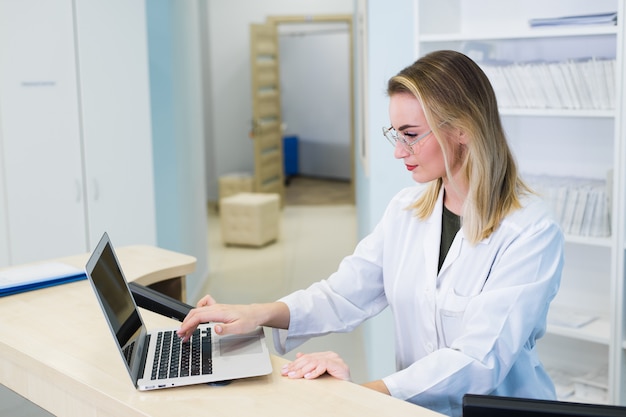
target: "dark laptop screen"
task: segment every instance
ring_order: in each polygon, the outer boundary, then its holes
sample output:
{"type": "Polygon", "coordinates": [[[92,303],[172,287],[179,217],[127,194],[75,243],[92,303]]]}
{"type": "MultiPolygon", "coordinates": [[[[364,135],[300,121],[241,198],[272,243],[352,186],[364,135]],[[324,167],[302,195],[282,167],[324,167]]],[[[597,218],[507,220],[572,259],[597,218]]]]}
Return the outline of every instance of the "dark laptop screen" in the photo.
{"type": "Polygon", "coordinates": [[[499,417],[503,416],[510,417],[626,417],[626,407],[606,405],[590,404],[560,401],[541,400],[520,398],[466,394],[463,399],[463,417],[499,417]]]}
{"type": "Polygon", "coordinates": [[[138,314],[133,300],[109,242],[107,241],[102,247],[102,251],[93,266],[91,277],[103,310],[106,315],[112,331],[116,336],[119,346],[130,370],[132,351],[137,344],[137,340],[141,333],[142,327],[142,321],[138,314]]]}

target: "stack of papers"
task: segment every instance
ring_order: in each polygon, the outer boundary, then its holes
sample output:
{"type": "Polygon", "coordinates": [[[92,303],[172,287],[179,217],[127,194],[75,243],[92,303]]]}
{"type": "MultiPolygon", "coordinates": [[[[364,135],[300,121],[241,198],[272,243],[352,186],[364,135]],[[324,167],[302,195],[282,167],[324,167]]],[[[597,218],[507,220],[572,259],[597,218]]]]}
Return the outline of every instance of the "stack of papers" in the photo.
{"type": "Polygon", "coordinates": [[[85,271],[59,262],[48,262],[48,263],[10,268],[0,271],[0,297],[66,283],[86,279],[85,271]]]}
{"type": "Polygon", "coordinates": [[[611,235],[610,219],[611,213],[610,189],[607,185],[607,181],[598,179],[588,179],[580,178],[525,175],[525,179],[531,187],[537,191],[551,207],[557,220],[565,233],[572,235],[594,237],[607,237],[611,235]]]}
{"type": "Polygon", "coordinates": [[[608,368],[603,368],[592,371],[581,377],[574,378],[573,381],[575,384],[575,399],[580,402],[587,402],[592,403],[605,404],[609,402],[608,387],[608,368]]]}
{"type": "Polygon", "coordinates": [[[577,376],[570,370],[565,370],[557,368],[547,368],[546,370],[550,376],[554,383],[557,396],[557,399],[562,401],[566,400],[574,394],[575,390],[575,385],[573,379],[577,376]]]}
{"type": "Polygon", "coordinates": [[[596,320],[599,317],[588,314],[576,312],[553,306],[549,311],[547,320],[549,324],[571,328],[581,328],[596,320]]]}
{"type": "Polygon", "coordinates": [[[549,18],[540,18],[530,19],[529,23],[531,27],[550,26],[579,25],[599,25],[603,24],[608,25],[617,25],[617,12],[611,12],[607,13],[594,14],[549,18]]]}
{"type": "Polygon", "coordinates": [[[484,61],[479,64],[490,80],[496,94],[500,107],[507,108],[610,110],[615,109],[616,97],[616,61],[614,57],[602,58],[589,57],[559,62],[543,61],[521,62],[484,61]]]}

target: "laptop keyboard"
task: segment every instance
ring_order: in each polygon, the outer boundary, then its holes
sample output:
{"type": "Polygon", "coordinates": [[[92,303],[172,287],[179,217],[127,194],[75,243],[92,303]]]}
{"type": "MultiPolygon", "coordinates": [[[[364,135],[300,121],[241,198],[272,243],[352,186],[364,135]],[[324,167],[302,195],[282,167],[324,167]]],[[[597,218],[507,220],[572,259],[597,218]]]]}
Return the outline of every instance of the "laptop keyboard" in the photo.
{"type": "Polygon", "coordinates": [[[151,379],[154,380],[189,376],[211,374],[212,372],[212,360],[211,331],[208,327],[202,330],[196,329],[189,341],[183,343],[175,331],[171,331],[159,332],[157,336],[155,358],[151,373],[151,379]]]}

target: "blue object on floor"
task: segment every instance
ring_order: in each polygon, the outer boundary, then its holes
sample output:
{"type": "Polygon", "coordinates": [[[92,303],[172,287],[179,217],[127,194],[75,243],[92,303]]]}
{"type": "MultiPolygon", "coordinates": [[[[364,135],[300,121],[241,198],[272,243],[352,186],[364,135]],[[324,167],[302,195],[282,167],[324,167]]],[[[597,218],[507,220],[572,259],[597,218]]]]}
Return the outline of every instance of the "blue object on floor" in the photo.
{"type": "Polygon", "coordinates": [[[299,169],[298,150],[298,136],[284,136],[283,139],[283,149],[284,169],[284,173],[285,177],[293,176],[298,174],[299,169]]]}

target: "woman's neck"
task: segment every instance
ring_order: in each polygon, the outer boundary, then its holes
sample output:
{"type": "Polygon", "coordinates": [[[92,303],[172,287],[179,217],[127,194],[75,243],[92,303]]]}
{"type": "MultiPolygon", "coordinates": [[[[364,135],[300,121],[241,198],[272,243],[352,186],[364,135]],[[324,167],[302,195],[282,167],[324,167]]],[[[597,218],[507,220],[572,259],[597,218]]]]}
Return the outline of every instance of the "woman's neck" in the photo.
{"type": "Polygon", "coordinates": [[[462,215],[463,207],[466,197],[467,193],[467,189],[458,182],[452,184],[448,181],[444,180],[444,194],[443,203],[448,210],[457,215],[460,216],[462,215]]]}

